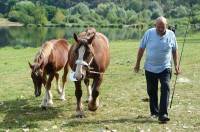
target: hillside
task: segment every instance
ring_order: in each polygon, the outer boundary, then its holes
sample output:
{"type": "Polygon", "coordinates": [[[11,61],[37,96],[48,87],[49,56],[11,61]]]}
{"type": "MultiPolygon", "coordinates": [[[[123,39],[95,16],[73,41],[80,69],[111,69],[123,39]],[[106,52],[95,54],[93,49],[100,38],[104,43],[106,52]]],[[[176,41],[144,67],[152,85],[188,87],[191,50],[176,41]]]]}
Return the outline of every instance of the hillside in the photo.
{"type": "Polygon", "coordinates": [[[200,0],[150,0],[140,0],[142,1],[134,0],[78,0],[45,0],[41,1],[37,0],[0,0],[0,17],[8,18],[8,20],[15,22],[20,22],[25,24],[25,25],[29,24],[46,25],[57,24],[65,26],[70,24],[75,25],[92,25],[96,26],[119,25],[129,25],[138,24],[147,25],[152,24],[152,21],[159,16],[162,15],[168,18],[171,24],[186,25],[190,11],[192,10],[192,15],[191,24],[196,24],[200,23],[200,0]]]}

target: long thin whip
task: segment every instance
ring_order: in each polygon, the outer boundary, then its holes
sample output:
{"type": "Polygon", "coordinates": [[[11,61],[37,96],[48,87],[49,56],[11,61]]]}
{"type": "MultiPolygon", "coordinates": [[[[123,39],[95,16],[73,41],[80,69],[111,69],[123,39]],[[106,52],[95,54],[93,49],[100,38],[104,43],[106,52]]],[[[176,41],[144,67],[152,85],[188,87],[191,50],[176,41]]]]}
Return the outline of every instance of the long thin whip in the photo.
{"type": "MultiPolygon", "coordinates": [[[[178,67],[180,67],[181,62],[183,53],[186,40],[186,38],[188,33],[190,22],[191,17],[192,13],[192,8],[191,8],[189,16],[188,21],[187,27],[185,32],[184,37],[183,45],[181,50],[180,61],[179,59],[178,67]]],[[[178,75],[176,75],[175,81],[173,86],[174,88],[172,94],[170,105],[170,109],[171,108],[173,101],[173,99],[175,91],[177,81],[178,75]]]]}

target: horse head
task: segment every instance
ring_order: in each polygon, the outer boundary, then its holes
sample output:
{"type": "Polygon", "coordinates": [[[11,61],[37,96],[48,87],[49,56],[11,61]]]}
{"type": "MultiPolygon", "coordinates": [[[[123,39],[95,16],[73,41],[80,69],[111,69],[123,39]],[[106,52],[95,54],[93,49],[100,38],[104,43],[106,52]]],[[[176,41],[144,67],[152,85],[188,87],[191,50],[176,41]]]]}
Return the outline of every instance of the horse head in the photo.
{"type": "Polygon", "coordinates": [[[41,94],[41,89],[43,83],[45,86],[45,79],[43,77],[43,69],[42,71],[41,67],[43,63],[39,64],[37,63],[31,64],[29,61],[29,65],[31,69],[31,77],[34,84],[34,86],[35,92],[34,92],[36,97],[40,96],[41,94]]]}
{"type": "Polygon", "coordinates": [[[74,38],[76,42],[75,47],[75,52],[77,56],[77,60],[75,62],[76,66],[75,70],[75,74],[74,77],[79,81],[83,79],[85,79],[86,75],[86,72],[90,69],[90,65],[92,62],[94,58],[94,49],[92,45],[92,41],[93,41],[95,37],[95,33],[91,34],[87,36],[78,37],[74,32],[74,38]]]}

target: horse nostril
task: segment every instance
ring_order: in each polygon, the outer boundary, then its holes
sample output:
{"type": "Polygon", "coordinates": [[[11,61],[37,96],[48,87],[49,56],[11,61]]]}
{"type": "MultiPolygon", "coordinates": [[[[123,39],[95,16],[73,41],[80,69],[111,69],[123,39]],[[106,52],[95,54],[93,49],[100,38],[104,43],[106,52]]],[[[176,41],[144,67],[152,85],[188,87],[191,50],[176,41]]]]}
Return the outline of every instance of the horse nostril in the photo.
{"type": "Polygon", "coordinates": [[[40,93],[35,93],[35,97],[41,96],[40,95],[40,93]]]}

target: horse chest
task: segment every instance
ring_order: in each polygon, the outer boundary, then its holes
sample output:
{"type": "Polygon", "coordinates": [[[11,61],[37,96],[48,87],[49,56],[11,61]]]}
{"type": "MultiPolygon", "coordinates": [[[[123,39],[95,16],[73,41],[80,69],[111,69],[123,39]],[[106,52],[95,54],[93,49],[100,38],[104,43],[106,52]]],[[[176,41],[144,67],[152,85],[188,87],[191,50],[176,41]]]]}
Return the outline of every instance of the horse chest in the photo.
{"type": "Polygon", "coordinates": [[[47,64],[45,67],[45,69],[47,73],[48,74],[49,74],[55,71],[55,69],[53,65],[51,64],[47,64]]]}

